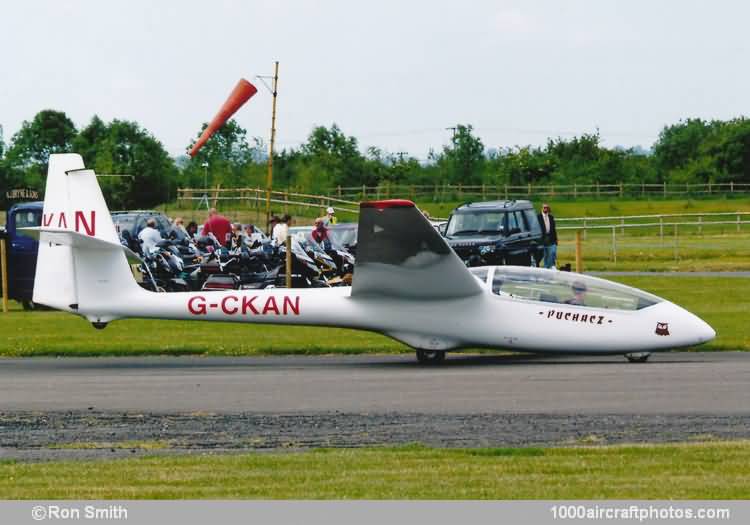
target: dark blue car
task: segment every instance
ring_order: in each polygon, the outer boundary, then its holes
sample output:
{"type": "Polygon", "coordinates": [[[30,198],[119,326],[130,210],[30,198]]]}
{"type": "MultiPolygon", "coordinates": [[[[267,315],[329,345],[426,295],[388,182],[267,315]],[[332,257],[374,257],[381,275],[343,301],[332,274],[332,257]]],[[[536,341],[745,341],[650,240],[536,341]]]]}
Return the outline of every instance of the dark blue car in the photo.
{"type": "Polygon", "coordinates": [[[8,257],[8,298],[20,301],[25,309],[33,309],[35,305],[32,300],[38,247],[38,242],[30,237],[18,232],[18,228],[40,226],[42,221],[43,202],[30,202],[12,205],[7,212],[6,224],[8,257]]]}

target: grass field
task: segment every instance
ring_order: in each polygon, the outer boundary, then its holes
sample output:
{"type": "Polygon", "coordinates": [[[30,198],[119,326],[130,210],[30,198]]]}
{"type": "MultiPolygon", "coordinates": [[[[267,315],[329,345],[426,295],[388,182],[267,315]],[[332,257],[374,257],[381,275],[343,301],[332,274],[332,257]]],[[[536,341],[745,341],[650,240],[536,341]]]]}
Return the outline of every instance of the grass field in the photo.
{"type": "MultiPolygon", "coordinates": [[[[591,200],[557,199],[549,200],[555,216],[560,218],[571,217],[617,216],[626,215],[684,213],[750,211],[750,197],[723,197],[707,199],[655,199],[649,200],[605,199],[591,200]]],[[[260,223],[265,221],[265,207],[259,209],[232,201],[226,201],[219,204],[219,209],[228,216],[238,221],[260,223]]],[[[180,206],[175,202],[158,206],[159,210],[164,212],[171,217],[182,216],[186,221],[193,220],[200,223],[206,219],[206,210],[180,206]]],[[[289,206],[274,206],[274,213],[290,213],[296,218],[298,223],[305,224],[310,219],[324,214],[324,209],[289,206]]],[[[454,208],[467,201],[456,201],[439,203],[430,201],[418,201],[417,205],[428,212],[434,217],[447,217],[454,208]]],[[[340,220],[345,222],[358,220],[356,214],[341,211],[340,220]]],[[[534,198],[533,202],[538,209],[543,200],[534,198]]]]}
{"type": "MultiPolygon", "coordinates": [[[[618,229],[616,240],[612,239],[611,231],[588,232],[586,240],[582,242],[582,256],[584,271],[602,271],[606,270],[627,271],[750,271],[750,231],[739,233],[705,231],[703,235],[691,234],[681,234],[678,239],[666,234],[662,240],[656,232],[645,234],[633,230],[622,236],[618,229]]],[[[559,231],[558,265],[569,263],[575,268],[575,233],[571,231],[559,231]]]]}
{"type": "MultiPolygon", "coordinates": [[[[406,346],[378,334],[340,329],[304,327],[289,327],[186,321],[128,320],[113,322],[103,331],[93,329],[89,323],[74,315],[49,311],[24,312],[16,304],[9,314],[0,314],[0,356],[10,357],[51,355],[57,356],[128,355],[252,355],[277,354],[378,353],[412,352],[406,346]]],[[[698,348],[702,350],[750,350],[750,332],[747,328],[747,313],[750,309],[750,279],[718,277],[622,277],[617,280],[649,291],[677,303],[700,316],[716,329],[718,336],[714,341],[698,348]]]]}
{"type": "MultiPolygon", "coordinates": [[[[658,214],[750,211],[750,198],[744,196],[740,197],[727,197],[707,199],[650,199],[646,200],[612,199],[585,200],[565,199],[552,199],[543,201],[550,203],[553,214],[559,218],[615,216],[658,214]]],[[[466,201],[441,203],[419,202],[418,205],[436,217],[447,217],[453,209],[466,201]]],[[[536,208],[539,209],[543,199],[533,199],[536,208]]]]}
{"type": "Polygon", "coordinates": [[[38,463],[0,462],[0,494],[7,499],[193,499],[240,498],[286,499],[629,499],[750,499],[750,441],[659,445],[496,449],[436,449],[419,446],[361,449],[320,449],[308,452],[211,456],[167,456],[133,459],[38,463]]]}

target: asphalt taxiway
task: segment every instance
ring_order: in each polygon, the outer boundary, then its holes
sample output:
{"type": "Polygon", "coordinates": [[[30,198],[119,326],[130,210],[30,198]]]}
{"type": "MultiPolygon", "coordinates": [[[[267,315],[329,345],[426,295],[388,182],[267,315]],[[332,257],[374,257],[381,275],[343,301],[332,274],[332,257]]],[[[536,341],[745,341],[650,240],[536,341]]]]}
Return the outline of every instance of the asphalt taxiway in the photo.
{"type": "Polygon", "coordinates": [[[132,358],[0,359],[0,411],[103,411],[252,413],[363,412],[439,413],[575,413],[579,414],[742,413],[750,412],[750,353],[733,352],[709,353],[655,353],[647,363],[633,365],[620,356],[552,357],[451,354],[442,366],[419,366],[411,355],[383,356],[296,356],[244,358],[209,358],[175,357],[132,358]]]}
{"type": "Polygon", "coordinates": [[[301,449],[322,446],[349,447],[411,443],[453,447],[666,442],[714,439],[750,439],[750,352],[654,354],[647,364],[632,364],[620,356],[556,357],[451,354],[443,365],[422,367],[409,355],[390,356],[214,358],[174,357],[128,358],[0,359],[0,458],[31,460],[119,457],[140,454],[198,453],[301,449]],[[152,444],[143,448],[132,443],[152,444]]]}

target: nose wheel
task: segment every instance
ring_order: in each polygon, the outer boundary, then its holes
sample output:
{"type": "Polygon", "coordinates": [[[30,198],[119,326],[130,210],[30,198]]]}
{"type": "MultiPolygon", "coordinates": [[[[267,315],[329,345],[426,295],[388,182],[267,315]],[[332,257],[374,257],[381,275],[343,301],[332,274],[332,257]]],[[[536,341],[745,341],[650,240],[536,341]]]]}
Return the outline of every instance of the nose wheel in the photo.
{"type": "Polygon", "coordinates": [[[651,354],[648,352],[639,352],[637,353],[630,353],[625,355],[629,362],[634,363],[643,363],[647,361],[651,354]]]}
{"type": "Polygon", "coordinates": [[[417,359],[420,364],[429,365],[433,365],[441,363],[445,360],[445,351],[418,350],[416,350],[416,355],[417,359]]]}

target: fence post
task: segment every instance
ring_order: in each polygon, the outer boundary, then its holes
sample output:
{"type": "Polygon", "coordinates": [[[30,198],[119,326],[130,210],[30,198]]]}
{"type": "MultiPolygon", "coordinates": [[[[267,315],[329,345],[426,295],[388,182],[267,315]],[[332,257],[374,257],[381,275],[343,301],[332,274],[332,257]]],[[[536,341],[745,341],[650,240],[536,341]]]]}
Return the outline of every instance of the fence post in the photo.
{"type": "Polygon", "coordinates": [[[740,231],[740,217],[741,216],[737,215],[736,220],[737,225],[736,227],[738,234],[740,231]]]}
{"type": "Polygon", "coordinates": [[[362,200],[366,200],[366,186],[364,183],[362,186],[362,200]]]}
{"type": "Polygon", "coordinates": [[[598,181],[596,183],[596,188],[597,198],[600,197],[600,185],[598,181]]]}
{"type": "Polygon", "coordinates": [[[463,198],[462,184],[460,182],[458,185],[458,192],[459,200],[460,202],[463,198]]]}
{"type": "Polygon", "coordinates": [[[712,183],[710,180],[708,183],[708,190],[709,196],[712,192],[712,183]]]}
{"type": "Polygon", "coordinates": [[[292,288],[292,248],[291,250],[292,243],[292,239],[291,235],[287,234],[285,241],[286,253],[285,264],[285,268],[286,274],[285,279],[286,289],[292,288]]]}
{"type": "Polygon", "coordinates": [[[581,231],[577,229],[576,233],[575,256],[575,265],[577,273],[582,273],[583,270],[582,265],[582,250],[581,235],[581,231]]]}
{"type": "Polygon", "coordinates": [[[528,192],[527,194],[530,199],[531,197],[531,183],[528,183],[528,192]]]}
{"type": "Polygon", "coordinates": [[[612,245],[613,261],[616,265],[617,260],[616,239],[616,227],[612,225],[612,245]]]}
{"type": "Polygon", "coordinates": [[[645,195],[645,184],[643,181],[641,185],[642,186],[641,191],[641,197],[643,198],[645,195]]]}
{"type": "Polygon", "coordinates": [[[583,221],[583,237],[585,241],[587,238],[587,221],[585,218],[583,221]]]}
{"type": "Polygon", "coordinates": [[[577,197],[577,183],[574,183],[573,191],[574,197],[575,200],[577,197]]]}
{"type": "Polygon", "coordinates": [[[625,230],[624,226],[625,222],[624,218],[621,218],[620,225],[621,223],[621,234],[624,235],[625,230]]]}
{"type": "Polygon", "coordinates": [[[663,183],[663,196],[666,197],[667,195],[667,185],[666,181],[664,182],[663,183]]]}
{"type": "Polygon", "coordinates": [[[504,193],[505,199],[507,202],[508,198],[508,186],[506,183],[504,186],[504,193]]]}
{"type": "Polygon", "coordinates": [[[701,216],[699,216],[698,220],[699,224],[698,227],[698,231],[699,235],[702,235],[702,221],[703,217],[701,216]]]}
{"type": "Polygon", "coordinates": [[[341,191],[341,187],[339,184],[337,187],[337,195],[340,200],[342,195],[341,191]]]}
{"type": "Polygon", "coordinates": [[[663,221],[663,217],[661,217],[659,218],[660,226],[660,241],[662,246],[663,246],[664,238],[663,221]]]}
{"type": "Polygon", "coordinates": [[[623,189],[623,184],[621,181],[619,184],[619,194],[621,199],[623,197],[623,193],[624,187],[623,189]]]}
{"type": "Polygon", "coordinates": [[[7,263],[6,240],[3,236],[0,240],[0,270],[2,281],[2,309],[3,313],[8,313],[8,294],[9,290],[8,285],[8,267],[7,263]]]}
{"type": "Polygon", "coordinates": [[[730,181],[730,192],[733,193],[734,191],[734,185],[733,181],[730,181]]]}
{"type": "Polygon", "coordinates": [[[482,185],[482,200],[486,200],[486,190],[484,182],[482,185]]]}

